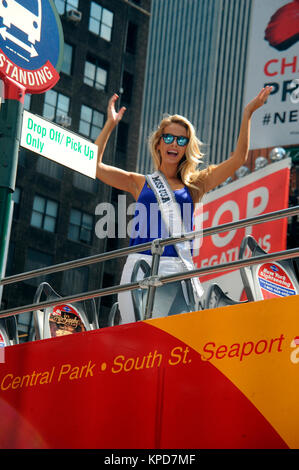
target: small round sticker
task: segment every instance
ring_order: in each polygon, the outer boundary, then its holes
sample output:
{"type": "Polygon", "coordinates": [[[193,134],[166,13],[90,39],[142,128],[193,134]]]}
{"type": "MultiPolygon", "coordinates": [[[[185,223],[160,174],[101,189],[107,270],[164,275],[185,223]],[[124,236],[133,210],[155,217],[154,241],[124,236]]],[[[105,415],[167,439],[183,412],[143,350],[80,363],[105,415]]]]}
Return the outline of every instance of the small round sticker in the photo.
{"type": "Polygon", "coordinates": [[[52,312],[49,316],[50,329],[51,333],[51,337],[62,336],[85,331],[86,329],[82,321],[78,312],[71,305],[63,304],[54,307],[52,312]]]}
{"type": "Polygon", "coordinates": [[[266,263],[261,265],[258,271],[258,280],[261,291],[264,299],[294,295],[297,293],[292,281],[287,273],[279,264],[273,263],[266,263]]]}

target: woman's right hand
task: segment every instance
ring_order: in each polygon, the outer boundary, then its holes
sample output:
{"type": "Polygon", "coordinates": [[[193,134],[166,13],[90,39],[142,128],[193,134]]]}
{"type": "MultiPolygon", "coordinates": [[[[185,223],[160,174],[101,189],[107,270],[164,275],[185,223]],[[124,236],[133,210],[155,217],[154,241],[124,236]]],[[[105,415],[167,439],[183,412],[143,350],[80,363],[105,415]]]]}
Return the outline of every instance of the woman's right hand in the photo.
{"type": "Polygon", "coordinates": [[[117,112],[116,113],[115,107],[115,103],[119,97],[116,93],[110,98],[110,99],[108,103],[107,114],[107,120],[114,124],[112,125],[117,125],[122,118],[126,109],[124,106],[117,112]]]}

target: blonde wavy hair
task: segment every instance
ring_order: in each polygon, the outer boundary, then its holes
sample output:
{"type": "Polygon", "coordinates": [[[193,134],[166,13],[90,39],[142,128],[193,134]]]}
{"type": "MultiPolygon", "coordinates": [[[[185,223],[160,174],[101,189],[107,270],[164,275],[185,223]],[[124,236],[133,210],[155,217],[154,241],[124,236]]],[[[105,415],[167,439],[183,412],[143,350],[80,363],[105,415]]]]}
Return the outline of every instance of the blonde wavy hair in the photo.
{"type": "Polygon", "coordinates": [[[189,141],[187,145],[185,154],[178,166],[177,175],[180,180],[189,188],[194,203],[199,201],[205,193],[205,179],[215,165],[211,165],[207,168],[203,170],[199,170],[198,167],[203,161],[204,154],[201,152],[202,142],[198,139],[193,125],[183,116],[175,114],[176,115],[168,115],[162,119],[157,129],[149,136],[149,146],[153,161],[155,170],[159,170],[161,165],[161,156],[157,147],[165,128],[172,123],[180,124],[187,130],[187,134],[189,141]]]}

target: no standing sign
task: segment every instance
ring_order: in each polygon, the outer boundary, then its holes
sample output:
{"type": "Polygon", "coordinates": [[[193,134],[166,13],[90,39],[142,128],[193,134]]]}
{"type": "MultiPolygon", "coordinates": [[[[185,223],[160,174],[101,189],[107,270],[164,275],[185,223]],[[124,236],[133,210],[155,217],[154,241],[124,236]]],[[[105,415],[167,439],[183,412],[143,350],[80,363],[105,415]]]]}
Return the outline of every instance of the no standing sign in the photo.
{"type": "MultiPolygon", "coordinates": [[[[43,93],[55,86],[58,80],[63,56],[63,33],[59,15],[52,0],[0,0],[0,78],[9,79],[11,84],[20,85],[30,94],[43,93]]],[[[21,146],[75,170],[95,179],[97,147],[89,141],[45,120],[24,111],[21,139],[21,146]]]]}

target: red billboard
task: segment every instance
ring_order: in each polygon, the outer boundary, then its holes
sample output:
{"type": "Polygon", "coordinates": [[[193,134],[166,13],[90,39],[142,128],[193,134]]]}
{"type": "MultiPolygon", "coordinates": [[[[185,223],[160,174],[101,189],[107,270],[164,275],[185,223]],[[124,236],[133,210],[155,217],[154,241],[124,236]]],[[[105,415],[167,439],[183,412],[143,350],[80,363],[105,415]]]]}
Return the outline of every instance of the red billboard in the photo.
{"type": "MultiPolygon", "coordinates": [[[[290,170],[291,160],[287,158],[278,162],[272,163],[263,168],[207,194],[203,202],[203,228],[216,227],[220,225],[288,208],[290,170]]],[[[241,242],[245,236],[252,235],[263,250],[270,253],[286,249],[287,225],[287,217],[277,220],[212,235],[203,238],[202,245],[198,250],[194,249],[194,264],[199,268],[216,265],[238,260],[241,242]]],[[[208,286],[212,279],[233,299],[238,300],[242,297],[243,285],[238,269],[234,271],[207,275],[199,277],[204,287],[208,286]]]]}

